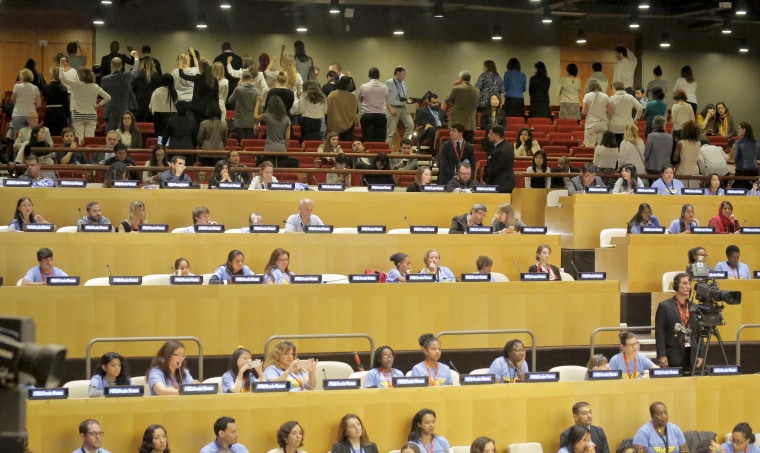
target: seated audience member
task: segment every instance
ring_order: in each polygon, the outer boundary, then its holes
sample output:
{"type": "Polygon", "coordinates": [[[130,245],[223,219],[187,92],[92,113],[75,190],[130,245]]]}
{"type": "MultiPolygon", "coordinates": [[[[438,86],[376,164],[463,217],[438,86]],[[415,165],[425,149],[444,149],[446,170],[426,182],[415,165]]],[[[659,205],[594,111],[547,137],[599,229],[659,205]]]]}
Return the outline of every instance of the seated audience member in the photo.
{"type": "MultiPolygon", "coordinates": [[[[384,184],[395,185],[395,184],[392,174],[364,174],[363,177],[365,185],[378,184],[384,184]]],[[[387,154],[383,152],[376,154],[372,161],[371,170],[392,170],[390,164],[390,160],[387,154]]]]}
{"type": "MultiPolygon", "coordinates": [[[[372,169],[372,163],[370,157],[355,157],[353,163],[353,168],[361,170],[362,169],[372,169]]],[[[354,153],[366,153],[363,143],[360,139],[354,139],[351,146],[352,147],[351,152],[354,153]]]]}
{"type": "Polygon", "coordinates": [[[314,206],[314,202],[307,198],[305,198],[299,201],[299,212],[295,214],[290,215],[285,222],[285,233],[305,233],[305,226],[325,225],[317,215],[313,214],[314,206]]]}
{"type": "Polygon", "coordinates": [[[445,109],[441,109],[441,102],[437,94],[430,93],[427,99],[428,103],[426,107],[421,108],[416,111],[415,118],[415,123],[418,139],[418,144],[428,146],[433,145],[438,129],[446,127],[448,123],[448,118],[445,109]]]}
{"type": "Polygon", "coordinates": [[[395,353],[390,346],[381,346],[375,350],[373,367],[367,373],[364,385],[365,388],[393,388],[393,377],[404,377],[403,372],[393,367],[395,353]]]}
{"type": "Polygon", "coordinates": [[[645,372],[652,368],[660,368],[639,351],[639,342],[636,335],[628,331],[624,331],[619,334],[621,352],[611,358],[609,364],[611,369],[622,371],[622,379],[635,379],[645,377],[645,372]]]}
{"type": "Polygon", "coordinates": [[[715,233],[730,234],[740,232],[740,224],[733,214],[733,205],[728,201],[722,201],[719,208],[718,214],[709,221],[708,226],[714,227],[715,233]]]}
{"type": "Polygon", "coordinates": [[[222,159],[215,162],[213,173],[211,177],[208,181],[209,188],[216,188],[220,182],[233,182],[230,175],[229,166],[229,161],[222,159]]]}
{"type": "MultiPolygon", "coordinates": [[[[578,427],[590,433],[590,439],[595,446],[596,453],[610,453],[607,439],[604,430],[600,427],[592,424],[593,419],[592,414],[592,409],[589,403],[585,402],[578,402],[572,406],[572,412],[574,421],[574,425],[562,432],[560,436],[560,445],[565,445],[571,431],[574,427],[578,427]]],[[[570,449],[568,453],[582,453],[570,449]]],[[[605,359],[602,354],[601,358],[605,359]]],[[[606,363],[606,359],[603,361],[606,363]]]]}
{"type": "Polygon", "coordinates": [[[129,173],[126,166],[123,162],[113,162],[104,173],[103,178],[103,188],[114,188],[114,181],[125,181],[129,180],[129,173]]]}
{"type": "Polygon", "coordinates": [[[524,345],[522,341],[518,339],[508,340],[504,347],[502,356],[495,359],[489,367],[489,374],[494,374],[496,379],[496,383],[515,383],[524,381],[524,374],[530,371],[526,359],[526,354],[524,345]]]}
{"type": "Polygon", "coordinates": [[[635,451],[652,453],[662,451],[667,451],[671,453],[686,453],[689,451],[684,434],[678,426],[669,422],[667,407],[662,402],[656,402],[651,404],[649,408],[651,421],[644,424],[637,430],[633,439],[633,447],[635,451]]]}
{"type": "Polygon", "coordinates": [[[467,233],[468,226],[482,226],[484,220],[487,212],[486,206],[479,203],[473,205],[469,214],[463,214],[452,218],[452,222],[449,230],[449,234],[462,234],[467,233]]]}
{"type": "Polygon", "coordinates": [[[146,429],[143,435],[142,443],[137,453],[168,453],[170,452],[167,433],[163,426],[156,424],[151,424],[146,429]]]}
{"type": "Polygon", "coordinates": [[[42,174],[40,158],[32,153],[26,157],[25,157],[26,172],[17,179],[22,180],[31,180],[33,189],[34,188],[54,187],[55,183],[52,179],[42,174]]]}
{"type": "Polygon", "coordinates": [[[411,259],[407,254],[400,252],[394,254],[390,256],[390,261],[393,262],[394,266],[387,274],[386,283],[402,283],[406,282],[406,275],[412,272],[412,264],[411,259]]]}
{"type": "Polygon", "coordinates": [[[620,176],[615,183],[613,190],[613,193],[618,194],[633,194],[636,188],[645,188],[643,181],[638,177],[636,167],[632,164],[624,164],[620,170],[620,176]]]}
{"type": "MultiPolygon", "coordinates": [[[[739,453],[743,451],[747,453],[760,453],[760,449],[756,444],[756,437],[750,425],[745,422],[743,422],[736,425],[733,429],[731,435],[731,441],[723,443],[720,447],[720,451],[726,453],[739,453]]],[[[709,447],[709,451],[719,451],[713,449],[709,447]]]]}
{"type": "Polygon", "coordinates": [[[229,153],[228,157],[230,176],[233,181],[237,181],[241,182],[245,185],[249,185],[251,180],[251,173],[247,171],[239,171],[235,169],[249,168],[245,164],[240,163],[240,155],[238,151],[232,150],[229,153]]]}
{"type": "Polygon", "coordinates": [[[439,266],[440,258],[440,254],[435,248],[427,251],[423,257],[424,267],[417,273],[422,274],[432,274],[436,275],[436,282],[456,282],[456,278],[451,270],[444,266],[439,266]]]}
{"type": "Polygon", "coordinates": [[[559,269],[555,266],[550,264],[548,261],[551,254],[551,249],[549,245],[543,244],[538,246],[536,253],[536,264],[529,267],[529,273],[545,273],[549,274],[549,280],[560,281],[562,278],[559,269]]]}
{"type": "Polygon", "coordinates": [[[726,260],[718,262],[715,267],[715,271],[726,271],[729,279],[751,279],[751,276],[749,268],[746,264],[740,262],[740,250],[738,246],[731,244],[726,249],[726,260]]]}
{"type": "Polygon", "coordinates": [[[627,226],[629,234],[640,234],[643,227],[660,227],[661,225],[658,218],[652,214],[651,206],[647,203],[641,203],[636,214],[632,217],[627,226]]]}
{"type": "Polygon", "coordinates": [[[79,434],[82,440],[82,446],[73,451],[74,453],[81,452],[111,453],[109,451],[101,447],[104,433],[98,421],[94,419],[88,419],[81,422],[79,426],[79,434]]]}
{"type": "Polygon", "coordinates": [[[596,170],[593,163],[585,163],[582,168],[582,171],[580,175],[570,178],[566,186],[569,195],[580,193],[584,193],[588,187],[606,187],[601,178],[596,176],[596,170]]]}
{"type": "Polygon", "coordinates": [[[148,223],[146,209],[144,203],[138,200],[136,200],[132,202],[131,201],[128,212],[128,217],[126,220],[122,220],[119,225],[117,231],[122,232],[139,232],[140,225],[148,223]]]}
{"type": "Polygon", "coordinates": [[[608,361],[606,357],[602,354],[597,354],[589,359],[587,363],[587,371],[598,370],[609,370],[611,369],[608,361]]]}
{"type": "Polygon", "coordinates": [[[274,347],[267,358],[264,373],[264,379],[267,381],[283,381],[290,382],[290,392],[296,392],[307,390],[313,390],[316,386],[316,370],[317,360],[312,358],[305,360],[298,359],[295,345],[288,341],[282,341],[274,347]]]}
{"type": "Polygon", "coordinates": [[[81,225],[86,224],[111,224],[110,220],[106,217],[102,215],[101,210],[99,203],[95,201],[90,201],[86,206],[86,215],[78,219],[77,223],[77,227],[81,230],[81,225]]]}
{"type": "Polygon", "coordinates": [[[215,440],[203,447],[199,453],[214,453],[219,452],[242,453],[249,453],[247,448],[238,442],[238,430],[234,418],[223,416],[216,420],[214,424],[214,430],[216,434],[215,440]]]}
{"type": "Polygon", "coordinates": [[[38,266],[30,268],[22,279],[21,286],[47,286],[47,277],[64,277],[69,276],[62,270],[53,266],[53,252],[48,248],[42,248],[37,251],[38,266]]]}
{"type": "Polygon", "coordinates": [[[126,111],[122,115],[120,119],[118,128],[116,129],[119,135],[120,142],[131,148],[142,148],[143,144],[142,131],[137,126],[137,122],[134,114],[130,111],[126,111]]]}
{"type": "Polygon", "coordinates": [[[92,376],[88,391],[88,397],[103,397],[105,387],[130,385],[130,377],[127,365],[123,356],[115,352],[108,352],[101,357],[98,371],[92,376]]]}
{"type": "Polygon", "coordinates": [[[674,195],[679,194],[684,187],[682,182],[674,177],[675,174],[673,165],[668,164],[663,167],[661,173],[661,177],[656,180],[651,186],[651,187],[656,189],[658,194],[674,195]]]}
{"type": "Polygon", "coordinates": [[[532,131],[529,127],[525,127],[519,130],[517,139],[514,145],[515,152],[515,156],[518,157],[532,156],[536,151],[540,150],[540,145],[537,140],[533,139],[532,131]]]}
{"type": "MultiPolygon", "coordinates": [[[[722,187],[722,182],[719,175],[715,173],[710,173],[712,174],[708,174],[707,180],[705,181],[704,194],[710,196],[724,196],[724,190],[722,187]]],[[[753,195],[756,190],[757,185],[755,184],[749,194],[749,195],[753,195]]]]}
{"type": "Polygon", "coordinates": [[[192,182],[191,178],[186,174],[184,173],[186,168],[185,164],[186,160],[182,155],[174,155],[170,162],[170,169],[161,173],[160,177],[161,183],[171,182],[188,181],[192,182]]]}
{"type": "MultiPolygon", "coordinates": [[[[340,183],[345,185],[346,189],[351,186],[351,180],[352,174],[348,173],[328,173],[326,177],[327,183],[332,184],[336,184],[340,183]]],[[[346,169],[347,165],[351,160],[344,154],[339,154],[335,159],[335,164],[333,168],[335,170],[341,170],[346,169]]]]}
{"type": "Polygon", "coordinates": [[[476,263],[477,273],[482,274],[491,274],[491,269],[493,265],[493,261],[489,256],[481,255],[476,259],[476,263]]]}
{"type": "Polygon", "coordinates": [[[185,359],[185,347],[181,342],[174,340],[169,340],[159,349],[156,355],[152,360],[147,375],[147,381],[150,391],[150,396],[163,395],[179,395],[179,385],[194,383],[198,383],[192,376],[187,369],[187,362],[185,359]]]}
{"type": "Polygon", "coordinates": [[[687,234],[691,233],[691,229],[696,226],[698,226],[698,222],[694,217],[694,207],[690,204],[683,204],[681,211],[681,215],[678,219],[674,219],[669,226],[668,231],[671,234],[678,234],[683,233],[687,234]]]}
{"type": "MultiPolygon", "coordinates": [[[[526,173],[533,173],[542,175],[550,172],[547,164],[546,153],[542,150],[538,150],[533,155],[533,164],[526,169],[526,173]]],[[[525,177],[525,188],[550,188],[550,177],[525,177]]]]}
{"type": "MultiPolygon", "coordinates": [[[[550,170],[551,173],[579,173],[578,169],[570,165],[570,158],[567,156],[560,156],[557,162],[557,166],[550,170]]],[[[552,176],[551,179],[550,188],[556,188],[565,189],[570,181],[571,177],[556,177],[552,176]]]]}
{"type": "Polygon", "coordinates": [[[710,174],[714,173],[720,176],[725,176],[729,174],[730,170],[728,163],[729,156],[723,149],[723,147],[703,142],[700,148],[697,164],[701,174],[710,174]]]}
{"type": "Polygon", "coordinates": [[[239,346],[232,354],[228,370],[222,375],[222,387],[223,393],[247,393],[253,391],[253,383],[259,381],[263,376],[262,361],[259,359],[253,359],[251,353],[248,349],[239,346]]]}
{"type": "Polygon", "coordinates": [[[430,184],[432,177],[432,173],[431,169],[427,165],[419,167],[414,181],[406,188],[406,192],[421,192],[423,186],[430,184]]]}
{"type": "Polygon", "coordinates": [[[206,206],[201,206],[195,208],[192,212],[193,225],[186,227],[182,230],[182,233],[195,233],[195,225],[216,225],[217,222],[210,220],[210,211],[206,206]]]}
{"type": "Polygon", "coordinates": [[[189,261],[185,258],[179,258],[175,260],[174,265],[172,269],[174,275],[179,276],[194,276],[195,274],[191,272],[191,267],[189,261]]]}
{"type": "Polygon", "coordinates": [[[91,161],[98,164],[103,165],[107,159],[115,156],[113,150],[116,145],[120,143],[120,139],[117,130],[111,130],[106,133],[105,140],[106,144],[100,148],[111,150],[105,153],[97,153],[90,155],[92,156],[91,161]]]}
{"type": "MultiPolygon", "coordinates": [[[[339,143],[339,135],[335,132],[328,132],[325,136],[324,142],[318,146],[317,153],[344,153],[339,143]]],[[[317,167],[324,165],[332,166],[335,160],[331,157],[317,157],[314,162],[317,167]]]]}
{"type": "Polygon", "coordinates": [[[441,146],[438,155],[438,162],[439,172],[438,174],[439,184],[444,185],[453,179],[457,174],[461,163],[468,163],[471,167],[475,165],[474,151],[472,145],[464,140],[463,135],[465,127],[462,123],[455,123],[450,126],[450,139],[444,142],[441,146]]]}
{"type": "Polygon", "coordinates": [[[56,152],[56,161],[62,165],[85,165],[90,163],[88,158],[84,153],[75,151],[73,150],[77,148],[76,138],[73,129],[69,127],[65,127],[62,131],[62,136],[63,142],[61,146],[63,148],[68,148],[68,150],[56,152]]]}
{"type": "Polygon", "coordinates": [[[13,143],[13,150],[16,157],[16,162],[19,163],[23,162],[23,154],[19,154],[32,139],[37,134],[33,134],[33,130],[39,126],[39,131],[40,136],[36,141],[45,143],[47,147],[54,147],[54,145],[51,134],[48,128],[39,125],[39,118],[36,110],[27,114],[27,126],[19,130],[14,142],[13,143]]]}
{"type": "Polygon", "coordinates": [[[307,453],[302,449],[299,448],[303,446],[304,434],[304,430],[297,421],[290,420],[286,422],[279,427],[276,437],[279,447],[271,449],[266,453],[307,453]]]}
{"type": "Polygon", "coordinates": [[[405,453],[426,451],[428,453],[446,453],[452,451],[449,442],[443,435],[435,434],[436,414],[433,410],[427,408],[423,408],[416,413],[412,419],[410,432],[408,436],[408,443],[401,449],[401,453],[405,453]]]}
{"type": "Polygon", "coordinates": [[[338,441],[333,444],[330,453],[352,453],[356,452],[371,453],[379,453],[376,444],[370,441],[367,431],[359,417],[354,414],[350,413],[343,416],[340,421],[338,431],[338,441]]]}
{"type": "Polygon", "coordinates": [[[510,203],[505,203],[500,205],[491,223],[494,233],[505,234],[520,233],[526,225],[516,217],[514,209],[510,203]]]}
{"type": "MultiPolygon", "coordinates": [[[[124,143],[119,143],[113,147],[114,156],[109,158],[104,161],[103,165],[110,166],[113,164],[118,162],[128,166],[137,166],[136,162],[128,155],[127,151],[128,147],[124,143]]],[[[129,180],[140,180],[140,179],[137,173],[133,171],[129,171],[128,176],[129,180]]]]}
{"type": "Polygon", "coordinates": [[[289,268],[290,257],[287,250],[280,248],[276,248],[272,253],[267,263],[264,268],[264,284],[291,284],[291,279],[294,274],[289,268]]]}
{"type": "Polygon", "coordinates": [[[273,176],[274,169],[273,165],[270,161],[266,160],[259,163],[260,174],[254,176],[249,186],[248,190],[267,190],[269,183],[276,183],[278,182],[277,178],[273,176]]]}
{"type": "MultiPolygon", "coordinates": [[[[466,162],[459,163],[457,174],[447,182],[445,190],[448,192],[459,193],[471,193],[478,184],[472,179],[472,168],[470,164],[466,162]]],[[[444,184],[440,179],[439,180],[439,184],[444,184]]]]}
{"type": "Polygon", "coordinates": [[[560,443],[561,447],[558,451],[558,453],[596,453],[595,444],[591,439],[591,433],[585,426],[575,425],[568,429],[568,430],[563,443],[560,443]]]}
{"type": "Polygon", "coordinates": [[[241,228],[241,233],[250,233],[250,227],[253,225],[263,225],[263,216],[258,212],[254,212],[249,215],[248,222],[248,226],[241,228]]]}
{"type": "MultiPolygon", "coordinates": [[[[420,336],[418,342],[421,347],[425,358],[422,362],[417,363],[412,369],[410,375],[413,376],[424,376],[428,378],[429,386],[446,386],[453,385],[451,370],[446,364],[440,362],[441,350],[441,344],[438,338],[432,334],[428,333],[420,336]]],[[[449,450],[443,450],[444,453],[449,450]]]]}
{"type": "Polygon", "coordinates": [[[239,250],[233,250],[229,252],[227,260],[225,264],[219,266],[210,278],[209,284],[231,284],[233,276],[245,275],[249,276],[256,275],[249,267],[244,264],[244,254],[239,250]]]}
{"type": "Polygon", "coordinates": [[[405,156],[402,158],[396,158],[392,159],[392,169],[397,170],[416,170],[418,167],[418,163],[416,158],[411,158],[412,152],[413,152],[411,139],[403,138],[400,142],[400,154],[405,156]]]}
{"type": "MultiPolygon", "coordinates": [[[[150,160],[146,161],[144,166],[149,167],[169,167],[169,161],[166,155],[165,148],[161,145],[155,145],[152,150],[150,160]]],[[[146,184],[158,184],[160,181],[160,172],[152,171],[143,171],[143,182],[146,184]]]]}
{"type": "Polygon", "coordinates": [[[14,216],[8,227],[8,231],[23,231],[24,225],[28,224],[43,223],[49,223],[40,215],[35,214],[33,210],[33,204],[30,198],[26,197],[22,197],[18,199],[16,209],[14,213],[14,216]]]}

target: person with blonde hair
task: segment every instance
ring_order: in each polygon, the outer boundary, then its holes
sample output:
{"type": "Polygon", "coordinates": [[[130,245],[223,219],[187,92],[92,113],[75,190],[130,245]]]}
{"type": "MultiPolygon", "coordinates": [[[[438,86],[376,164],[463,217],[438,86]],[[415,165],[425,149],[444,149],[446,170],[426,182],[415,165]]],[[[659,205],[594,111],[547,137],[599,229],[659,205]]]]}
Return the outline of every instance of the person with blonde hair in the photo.
{"type": "Polygon", "coordinates": [[[224,65],[220,62],[214,62],[212,68],[214,76],[218,81],[219,87],[219,105],[221,114],[220,119],[225,122],[226,118],[226,103],[229,91],[229,80],[225,76],[224,65]]]}
{"type": "Polygon", "coordinates": [[[644,159],[645,144],[638,134],[638,127],[634,124],[629,124],[625,129],[623,136],[623,141],[620,143],[618,159],[618,167],[621,168],[627,164],[633,165],[636,169],[637,174],[642,175],[646,174],[646,169],[644,159]]]}
{"type": "Polygon", "coordinates": [[[313,390],[316,386],[316,370],[317,360],[312,358],[305,360],[301,360],[297,359],[296,350],[296,346],[292,343],[288,341],[282,341],[273,348],[266,360],[264,374],[264,380],[269,381],[283,381],[290,382],[290,391],[294,392],[298,391],[313,390]]]}
{"type": "Polygon", "coordinates": [[[498,207],[498,209],[492,220],[491,225],[495,234],[505,234],[520,233],[525,224],[517,218],[513,206],[509,203],[504,203],[498,207]]]}
{"type": "Polygon", "coordinates": [[[34,78],[32,73],[28,68],[24,68],[19,71],[18,82],[14,85],[10,103],[14,103],[11,122],[12,121],[13,139],[25,125],[28,113],[36,112],[37,108],[41,106],[41,100],[39,88],[33,84],[34,78]]]}
{"type": "Polygon", "coordinates": [[[286,87],[293,92],[294,100],[292,105],[289,110],[290,115],[294,125],[298,125],[298,113],[300,101],[300,97],[303,92],[303,88],[304,82],[302,76],[297,71],[294,58],[292,56],[286,55],[281,59],[283,70],[287,75],[288,82],[287,82],[286,87]]]}
{"type": "Polygon", "coordinates": [[[97,123],[97,114],[96,109],[106,104],[111,100],[111,96],[98,85],[95,82],[95,75],[91,69],[84,67],[77,70],[78,79],[72,80],[63,77],[65,59],[61,59],[61,64],[59,67],[59,77],[62,83],[67,86],[71,93],[70,102],[72,121],[72,126],[79,143],[83,142],[84,137],[94,137],[97,123]],[[103,98],[98,103],[98,97],[103,98]]]}
{"type": "MultiPolygon", "coordinates": [[[[192,67],[190,66],[191,56],[188,52],[182,52],[177,56],[176,68],[171,72],[174,82],[174,86],[178,96],[178,101],[183,101],[190,102],[193,97],[193,91],[194,81],[185,79],[180,77],[180,72],[193,76],[199,74],[199,69],[197,63],[192,67]]],[[[192,54],[192,59],[195,60],[195,53],[192,54]]]]}
{"type": "Polygon", "coordinates": [[[144,204],[141,200],[136,200],[131,202],[128,211],[128,217],[126,220],[122,220],[117,228],[117,232],[139,232],[139,226],[148,222],[147,218],[146,209],[144,204]]]}

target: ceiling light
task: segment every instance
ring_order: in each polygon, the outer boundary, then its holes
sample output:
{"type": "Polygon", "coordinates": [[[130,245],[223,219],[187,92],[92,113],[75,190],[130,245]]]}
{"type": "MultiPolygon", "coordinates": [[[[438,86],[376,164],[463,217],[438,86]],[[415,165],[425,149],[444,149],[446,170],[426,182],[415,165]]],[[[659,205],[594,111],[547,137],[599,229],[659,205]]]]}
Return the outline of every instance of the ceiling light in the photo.
{"type": "Polygon", "coordinates": [[[629,25],[630,30],[631,29],[637,29],[640,27],[638,10],[637,10],[632,13],[629,25]]]}
{"type": "Polygon", "coordinates": [[[222,0],[220,3],[220,8],[225,9],[231,9],[231,5],[230,1],[226,0],[222,0]]]}
{"type": "Polygon", "coordinates": [[[443,18],[444,16],[443,1],[441,0],[436,0],[435,3],[434,8],[434,12],[433,17],[436,18],[443,18]]]}
{"type": "Polygon", "coordinates": [[[661,49],[662,48],[669,48],[671,44],[670,45],[669,34],[667,33],[663,33],[662,36],[660,44],[661,49]]]}
{"type": "Polygon", "coordinates": [[[396,20],[394,23],[393,34],[397,36],[405,35],[404,34],[403,26],[401,20],[396,20]]]}
{"type": "Polygon", "coordinates": [[[746,38],[744,38],[740,41],[739,52],[742,53],[748,53],[749,51],[748,42],[746,38]]]}
{"type": "Polygon", "coordinates": [[[648,1],[644,0],[643,0],[639,2],[639,4],[638,8],[641,9],[649,9],[650,6],[648,1]]]}
{"type": "Polygon", "coordinates": [[[207,23],[206,18],[204,13],[200,13],[198,16],[198,20],[196,24],[196,28],[201,29],[206,29],[207,27],[207,23]]]}
{"type": "Polygon", "coordinates": [[[579,44],[584,44],[587,42],[586,37],[585,29],[582,28],[577,31],[576,43],[579,44]]]}
{"type": "Polygon", "coordinates": [[[493,30],[492,36],[492,40],[497,41],[503,40],[502,39],[501,29],[499,25],[494,25],[493,30]]]}
{"type": "Polygon", "coordinates": [[[330,4],[329,13],[332,14],[340,14],[339,0],[330,0],[330,4]]]}
{"type": "Polygon", "coordinates": [[[722,34],[726,34],[727,35],[732,33],[731,26],[731,20],[730,16],[726,16],[724,19],[723,24],[721,31],[722,34]]]}
{"type": "Polygon", "coordinates": [[[746,2],[741,0],[736,1],[736,7],[735,14],[738,16],[746,16],[747,14],[746,2]]]}
{"type": "Polygon", "coordinates": [[[542,22],[546,24],[551,23],[552,23],[551,8],[549,7],[544,7],[543,11],[543,15],[542,22]]]}
{"type": "Polygon", "coordinates": [[[102,25],[106,22],[104,22],[104,17],[101,9],[100,8],[96,8],[92,16],[93,17],[92,22],[95,25],[102,25]]]}
{"type": "Polygon", "coordinates": [[[112,0],[101,0],[101,4],[104,5],[110,6],[112,4],[112,0]]]}
{"type": "Polygon", "coordinates": [[[296,29],[296,31],[301,33],[309,31],[306,25],[305,19],[303,15],[299,15],[297,18],[296,29]]]}

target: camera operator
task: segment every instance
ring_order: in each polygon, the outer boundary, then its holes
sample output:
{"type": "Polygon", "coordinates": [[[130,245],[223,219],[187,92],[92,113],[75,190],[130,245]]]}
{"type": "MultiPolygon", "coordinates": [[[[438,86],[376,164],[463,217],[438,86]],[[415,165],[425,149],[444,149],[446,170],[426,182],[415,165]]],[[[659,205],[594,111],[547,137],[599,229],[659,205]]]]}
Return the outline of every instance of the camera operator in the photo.
{"type": "MultiPolygon", "coordinates": [[[[691,314],[694,303],[689,299],[691,291],[691,277],[685,272],[676,275],[673,282],[673,290],[677,292],[673,297],[660,303],[657,308],[655,319],[655,333],[657,358],[662,367],[681,367],[686,375],[691,373],[695,338],[691,331],[691,314]]],[[[703,357],[696,357],[695,369],[699,369],[702,365],[703,357]]]]}

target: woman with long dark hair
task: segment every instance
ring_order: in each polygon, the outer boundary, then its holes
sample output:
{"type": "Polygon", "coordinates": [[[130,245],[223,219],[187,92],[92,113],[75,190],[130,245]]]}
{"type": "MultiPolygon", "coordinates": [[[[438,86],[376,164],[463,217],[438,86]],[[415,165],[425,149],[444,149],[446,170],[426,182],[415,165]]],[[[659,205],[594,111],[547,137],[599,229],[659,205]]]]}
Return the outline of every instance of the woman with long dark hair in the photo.
{"type": "Polygon", "coordinates": [[[148,385],[152,396],[161,395],[179,395],[179,385],[193,383],[197,383],[187,369],[187,364],[184,345],[180,342],[175,340],[169,340],[159,349],[156,355],[151,362],[147,376],[148,385]]]}
{"type": "Polygon", "coordinates": [[[425,451],[429,453],[448,453],[451,447],[447,439],[443,436],[434,434],[436,421],[436,413],[430,409],[425,408],[418,411],[412,419],[410,432],[408,436],[408,441],[415,444],[420,447],[420,451],[425,451]]]}
{"type": "Polygon", "coordinates": [[[253,360],[250,350],[239,346],[233,353],[230,360],[228,371],[223,374],[222,379],[222,388],[224,393],[244,393],[253,391],[253,383],[259,381],[263,376],[262,361],[259,359],[253,360]]]}
{"type": "Polygon", "coordinates": [[[331,453],[378,453],[377,445],[370,441],[366,429],[361,420],[357,415],[349,413],[343,416],[340,421],[338,431],[337,442],[332,445],[331,453]]]}
{"type": "Polygon", "coordinates": [[[503,78],[504,82],[504,92],[505,94],[504,109],[506,117],[525,117],[524,102],[524,93],[526,90],[526,78],[525,74],[521,72],[521,65],[518,59],[513,57],[508,60],[503,78]]]}
{"type": "Polygon", "coordinates": [[[92,378],[89,386],[88,393],[88,397],[99,397],[103,396],[105,387],[116,386],[124,386],[130,384],[130,374],[125,359],[121,354],[114,352],[108,352],[101,357],[98,369],[92,378]]]}
{"type": "Polygon", "coordinates": [[[301,126],[301,140],[321,140],[321,126],[325,119],[327,112],[327,100],[318,83],[313,80],[307,80],[303,86],[303,92],[300,97],[298,112],[301,116],[300,124],[301,126]]]}
{"type": "Polygon", "coordinates": [[[167,434],[165,429],[162,425],[154,424],[148,426],[143,434],[142,443],[137,453],[171,453],[169,447],[167,434]]]}
{"type": "Polygon", "coordinates": [[[491,97],[496,96],[499,100],[498,106],[500,107],[504,99],[504,85],[503,80],[497,71],[495,62],[492,60],[486,60],[483,64],[483,71],[478,78],[475,85],[480,91],[477,107],[478,112],[483,112],[487,110],[491,107],[491,97]]]}
{"type": "Polygon", "coordinates": [[[9,225],[8,230],[11,231],[23,231],[24,224],[48,223],[42,216],[34,213],[33,208],[33,203],[29,197],[22,197],[18,199],[13,218],[9,225]]]}
{"type": "Polygon", "coordinates": [[[395,354],[392,348],[386,345],[376,349],[374,357],[373,367],[366,374],[364,388],[393,388],[393,377],[404,377],[403,371],[393,368],[395,354]]]}
{"type": "MultiPolygon", "coordinates": [[[[155,145],[152,149],[151,154],[151,158],[145,162],[145,167],[164,167],[169,168],[169,162],[165,150],[162,145],[155,145]]],[[[160,175],[161,171],[143,171],[143,182],[147,184],[156,184],[160,182],[160,175]]]]}
{"type": "Polygon", "coordinates": [[[634,193],[636,188],[643,188],[644,186],[642,181],[637,175],[636,167],[632,164],[624,164],[620,170],[620,176],[615,183],[613,190],[613,193],[620,194],[630,194],[634,193]]]}
{"type": "MultiPolygon", "coordinates": [[[[136,64],[133,65],[131,73],[132,77],[132,86],[137,104],[136,120],[140,122],[145,122],[152,121],[152,117],[149,105],[154,91],[159,85],[161,77],[155,66],[155,60],[151,57],[139,59],[139,64],[137,64],[138,59],[136,59],[136,64]]],[[[132,51],[133,56],[137,56],[137,51],[132,51]]]]}
{"type": "Polygon", "coordinates": [[[694,114],[696,115],[697,111],[697,96],[696,94],[698,85],[693,73],[691,66],[686,65],[681,68],[680,74],[680,78],[676,80],[672,91],[675,93],[680,90],[684,92],[685,96],[685,102],[691,105],[694,114]]]}
{"type": "Polygon", "coordinates": [[[167,137],[166,130],[167,120],[172,116],[176,115],[177,110],[176,106],[178,99],[178,94],[175,88],[173,75],[169,74],[163,74],[158,81],[158,85],[151,95],[149,105],[149,109],[153,116],[154,129],[157,136],[162,137],[167,137]]]}
{"type": "MultiPolygon", "coordinates": [[[[542,150],[539,150],[533,154],[533,164],[526,169],[526,173],[545,174],[549,174],[550,172],[548,166],[546,153],[542,150]]],[[[550,188],[550,177],[525,177],[525,188],[550,188]]]]}
{"type": "Polygon", "coordinates": [[[631,219],[628,223],[628,230],[629,234],[637,234],[641,233],[643,227],[660,227],[661,225],[658,218],[653,214],[651,206],[647,203],[641,203],[636,214],[631,219]]]}
{"type": "Polygon", "coordinates": [[[291,284],[291,279],[294,274],[289,268],[290,259],[289,252],[282,248],[276,248],[271,254],[269,259],[264,269],[264,284],[291,284]]]}
{"type": "MultiPolygon", "coordinates": [[[[266,124],[266,136],[265,149],[268,151],[277,151],[286,152],[289,141],[290,143],[291,125],[291,121],[285,105],[279,96],[274,95],[270,97],[263,114],[259,114],[260,99],[256,101],[256,106],[254,110],[254,118],[258,120],[264,120],[266,124]]],[[[272,160],[277,167],[286,166],[287,157],[273,157],[267,156],[263,160],[272,160]]]]}
{"type": "Polygon", "coordinates": [[[232,283],[232,276],[243,275],[251,276],[255,274],[249,267],[244,264],[244,254],[239,250],[233,250],[228,253],[228,257],[226,263],[219,266],[210,279],[209,284],[228,284],[232,283]]]}
{"type": "Polygon", "coordinates": [[[535,73],[530,79],[529,84],[530,106],[530,117],[533,118],[541,117],[546,118],[551,118],[550,101],[549,93],[551,82],[547,74],[547,69],[545,65],[541,60],[534,64],[535,69],[535,73]]]}

